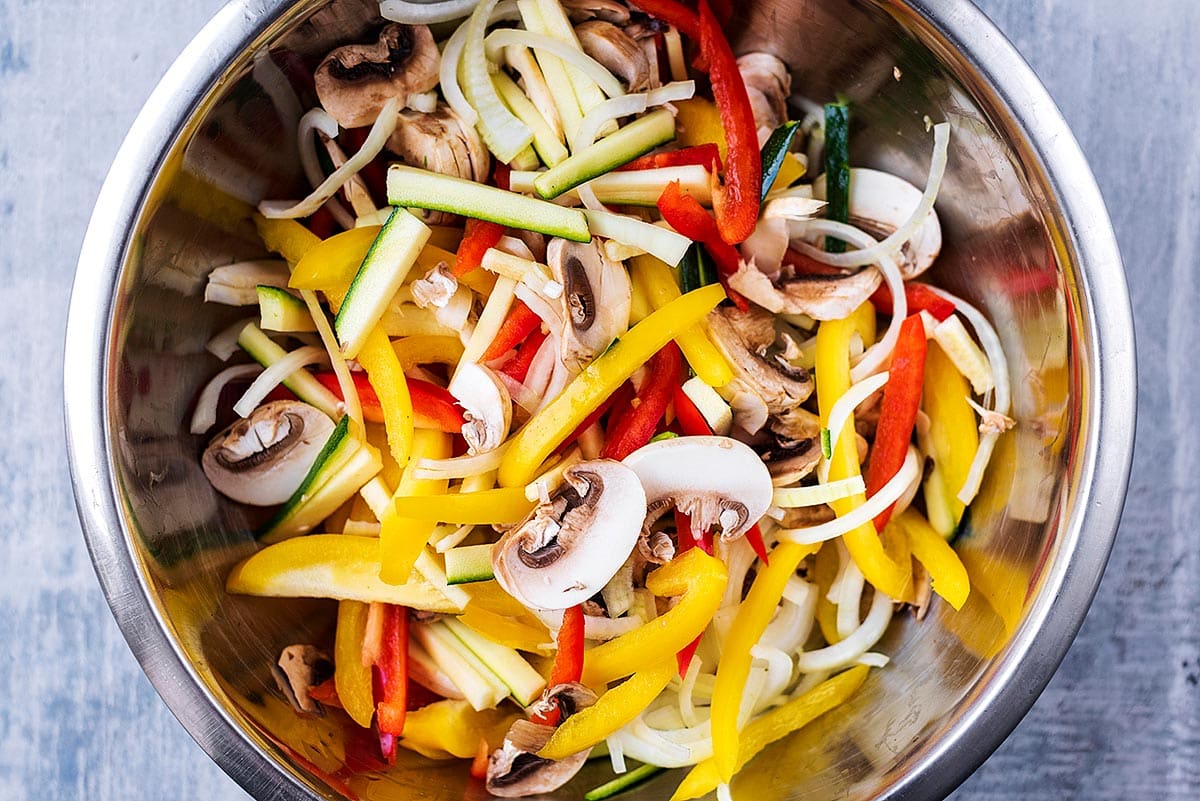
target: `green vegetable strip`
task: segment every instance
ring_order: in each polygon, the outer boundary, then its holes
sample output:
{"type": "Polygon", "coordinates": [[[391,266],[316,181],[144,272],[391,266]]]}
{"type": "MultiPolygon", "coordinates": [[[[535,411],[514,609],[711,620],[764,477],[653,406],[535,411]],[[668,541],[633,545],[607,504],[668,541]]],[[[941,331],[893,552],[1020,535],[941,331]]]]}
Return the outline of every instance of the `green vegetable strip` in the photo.
{"type": "Polygon", "coordinates": [[[774,183],[799,127],[799,123],[795,121],[788,121],[774,130],[762,148],[762,184],[760,201],[764,202],[774,183]]]}
{"type": "Polygon", "coordinates": [[[645,764],[618,776],[612,780],[587,792],[584,797],[586,801],[601,801],[633,788],[665,770],[666,769],[653,765],[645,764]]]}
{"type": "MultiPolygon", "coordinates": [[[[825,142],[824,155],[826,182],[827,218],[838,222],[847,223],[849,218],[850,167],[849,160],[849,109],[844,102],[825,104],[825,142]]],[[[832,237],[826,237],[825,248],[827,252],[840,253],[845,251],[845,242],[832,237]]]]}
{"type": "Polygon", "coordinates": [[[694,290],[717,282],[714,268],[705,253],[703,247],[700,243],[693,243],[688,249],[679,265],[681,289],[684,294],[694,290]]]}

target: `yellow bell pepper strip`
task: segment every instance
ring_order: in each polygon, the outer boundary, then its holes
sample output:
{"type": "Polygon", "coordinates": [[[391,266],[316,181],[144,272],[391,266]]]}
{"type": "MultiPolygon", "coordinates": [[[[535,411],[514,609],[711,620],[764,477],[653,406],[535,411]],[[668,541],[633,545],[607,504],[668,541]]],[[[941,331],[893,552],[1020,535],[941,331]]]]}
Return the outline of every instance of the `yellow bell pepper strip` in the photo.
{"type": "Polygon", "coordinates": [[[497,643],[506,647],[533,653],[550,650],[551,636],[544,626],[535,627],[525,620],[500,614],[472,602],[458,619],[465,625],[480,634],[497,643]]]}
{"type": "Polygon", "coordinates": [[[760,569],[745,600],[740,604],[723,646],[716,674],[711,703],[711,730],[714,758],[722,781],[727,783],[732,779],[738,754],[738,720],[741,701],[752,663],[751,649],[758,642],[778,607],[788,580],[793,576],[801,561],[816,550],[817,546],[783,542],[770,553],[770,562],[760,569]]]}
{"type": "Polygon", "coordinates": [[[661,597],[682,596],[674,607],[658,618],[586,652],[582,681],[589,686],[598,687],[652,665],[665,654],[673,655],[693,641],[708,625],[720,605],[729,578],[723,562],[694,547],[649,575],[645,586],[655,595],[661,597]]]}
{"type": "Polygon", "coordinates": [[[364,664],[361,656],[362,645],[366,630],[369,605],[361,602],[346,600],[339,602],[334,649],[334,681],[339,701],[352,720],[363,728],[369,728],[374,714],[374,704],[371,666],[364,664]]]}
{"type": "Polygon", "coordinates": [[[287,219],[268,219],[255,212],[254,220],[259,235],[267,249],[281,255],[294,270],[305,254],[313,248],[321,243],[321,239],[295,220],[287,219]]]}
{"type": "Polygon", "coordinates": [[[324,241],[319,240],[302,253],[302,257],[295,263],[289,283],[290,287],[296,289],[324,290],[349,287],[368,251],[380,233],[380,226],[366,226],[337,234],[324,241]]]}
{"type": "Polygon", "coordinates": [[[835,604],[827,598],[839,571],[838,547],[836,540],[823,543],[814,561],[812,578],[817,587],[818,593],[816,612],[816,620],[826,643],[830,645],[836,644],[841,638],[837,626],[837,609],[835,604]]]}
{"type": "Polygon", "coordinates": [[[928,437],[933,466],[924,483],[923,491],[930,523],[944,538],[952,536],[963,515],[965,506],[956,496],[966,480],[980,442],[975,414],[968,402],[971,392],[967,379],[961,375],[949,358],[935,342],[929,342],[927,347],[922,406],[930,421],[928,437]]]}
{"type": "Polygon", "coordinates": [[[368,335],[356,358],[366,371],[368,379],[377,396],[384,423],[390,452],[399,466],[406,466],[412,452],[415,433],[415,421],[412,400],[402,366],[393,349],[391,343],[381,326],[376,325],[368,335]]]}
{"type": "Polygon", "coordinates": [[[538,468],[562,441],[595,409],[654,354],[680,331],[697,323],[725,297],[724,289],[714,284],[684,295],[657,310],[632,328],[586,368],[551,402],[531,418],[512,440],[499,468],[498,478],[501,486],[525,486],[535,477],[538,468]]]}
{"type": "Polygon", "coordinates": [[[534,507],[535,503],[527,499],[524,488],[515,487],[487,490],[479,492],[448,494],[434,497],[397,497],[394,502],[395,511],[399,516],[411,519],[444,523],[484,525],[511,525],[522,521],[534,507]]]}
{"type": "MultiPolygon", "coordinates": [[[[852,333],[861,332],[859,321],[865,316],[864,307],[873,315],[873,310],[868,301],[847,319],[823,321],[817,329],[816,366],[818,401],[822,425],[827,427],[830,411],[835,403],[850,388],[850,345],[852,333]]],[[[866,523],[843,535],[843,541],[866,579],[875,587],[892,598],[903,598],[909,594],[912,581],[910,566],[897,564],[885,552],[872,523],[866,523]]],[[[830,432],[837,441],[830,460],[829,482],[861,475],[852,413],[840,432],[830,432]]],[[[830,505],[838,515],[844,515],[865,503],[865,494],[860,494],[834,501],[830,505]]],[[[864,344],[870,344],[870,340],[864,337],[864,344]]]]}
{"type": "Polygon", "coordinates": [[[417,365],[434,364],[456,365],[463,355],[463,346],[459,337],[430,335],[416,335],[399,339],[391,344],[400,362],[402,369],[406,371],[417,365]]]}
{"type": "Polygon", "coordinates": [[[317,598],[390,603],[431,612],[457,614],[464,609],[451,601],[439,590],[417,575],[407,584],[396,586],[380,581],[379,543],[376,538],[336,534],[315,534],[285,540],[264,548],[234,567],[227,579],[226,588],[229,593],[266,597],[317,598]]]}
{"type": "Polygon", "coordinates": [[[547,759],[558,760],[595,746],[635,719],[667,686],[676,672],[676,664],[673,657],[634,673],[630,678],[601,695],[595,704],[572,715],[560,724],[546,745],[538,752],[538,756],[547,759]]]}
{"type": "Polygon", "coordinates": [[[930,575],[933,590],[958,611],[962,608],[970,592],[970,581],[965,567],[954,550],[920,513],[910,508],[896,518],[896,522],[906,534],[913,556],[923,565],[930,575]]]}
{"type": "MultiPolygon", "coordinates": [[[[689,364],[703,382],[713,387],[721,387],[733,380],[732,370],[724,356],[712,342],[702,322],[679,331],[674,338],[689,364]]],[[[633,279],[644,287],[651,304],[656,309],[661,308],[681,296],[679,286],[670,268],[660,260],[647,254],[633,258],[631,262],[633,279]]]]}
{"type": "Polygon", "coordinates": [[[408,712],[400,745],[432,759],[471,759],[478,750],[480,741],[485,740],[498,747],[512,722],[521,715],[501,708],[475,711],[466,700],[459,699],[445,699],[408,712]]]}
{"type": "MultiPolygon", "coordinates": [[[[853,696],[866,679],[869,669],[865,666],[856,666],[827,680],[800,696],[750,722],[742,731],[734,772],[739,771],[768,745],[802,728],[820,716],[837,707],[853,696]]],[[[685,801],[708,794],[723,783],[714,758],[709,758],[698,763],[684,778],[669,801],[685,801]]]]}
{"type": "Polygon", "coordinates": [[[727,144],[719,110],[711,100],[701,97],[696,97],[674,103],[677,112],[676,121],[676,141],[683,147],[692,147],[710,143],[716,144],[722,161],[727,157],[727,144]]]}
{"type": "MultiPolygon", "coordinates": [[[[381,569],[380,578],[388,584],[401,585],[408,581],[418,557],[426,545],[435,527],[435,522],[404,517],[398,513],[393,502],[382,519],[379,544],[381,569]]],[[[440,459],[449,457],[452,451],[451,435],[429,429],[417,429],[414,434],[412,455],[392,499],[404,497],[430,497],[444,494],[448,487],[448,480],[417,479],[414,474],[417,464],[424,458],[440,459]]]]}

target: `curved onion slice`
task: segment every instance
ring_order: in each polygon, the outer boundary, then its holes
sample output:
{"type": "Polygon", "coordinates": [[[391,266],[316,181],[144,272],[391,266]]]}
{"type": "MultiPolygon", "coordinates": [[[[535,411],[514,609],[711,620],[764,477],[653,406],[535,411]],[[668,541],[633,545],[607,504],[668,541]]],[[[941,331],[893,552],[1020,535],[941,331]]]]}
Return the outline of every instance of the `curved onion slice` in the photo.
{"type": "MultiPolygon", "coordinates": [[[[836,448],[846,422],[855,409],[869,397],[886,385],[890,372],[883,372],[867,378],[851,386],[834,404],[828,417],[828,429],[830,433],[830,453],[836,448]]],[[[823,459],[818,469],[818,476],[822,484],[828,482],[829,462],[823,459]]]]}
{"type": "Polygon", "coordinates": [[[846,637],[834,645],[808,652],[801,652],[797,657],[797,667],[801,673],[810,673],[820,671],[831,671],[853,662],[864,654],[883,637],[892,616],[892,599],[876,589],[869,613],[859,626],[846,637]]]}
{"type": "Polygon", "coordinates": [[[212,428],[216,420],[217,406],[221,392],[228,383],[234,380],[263,372],[259,364],[242,364],[223,369],[207,383],[199,395],[189,428],[191,434],[202,435],[212,428]]]}
{"type": "Polygon", "coordinates": [[[461,62],[463,93],[478,115],[477,127],[489,149],[501,162],[508,164],[532,142],[533,131],[511,112],[499,96],[492,80],[484,44],[485,33],[498,0],[481,0],[469,19],[462,27],[465,31],[461,62]]]}
{"type": "Polygon", "coordinates": [[[329,358],[324,349],[312,346],[304,346],[291,352],[264,370],[234,405],[234,411],[243,417],[247,417],[266,397],[273,389],[293,374],[307,365],[328,363],[329,358]]]}
{"type": "MultiPolygon", "coordinates": [[[[299,155],[302,168],[311,185],[315,189],[323,183],[325,178],[316,149],[316,143],[313,134],[318,133],[327,138],[335,138],[339,132],[339,125],[323,108],[313,108],[300,118],[297,128],[297,135],[299,155]]],[[[347,230],[355,227],[355,219],[345,208],[336,197],[332,197],[324,204],[341,227],[347,230]]]]}
{"type": "Polygon", "coordinates": [[[552,37],[524,30],[505,28],[494,31],[487,36],[486,46],[488,53],[494,53],[496,62],[501,61],[501,51],[507,47],[526,47],[536,51],[543,51],[559,58],[567,64],[577,69],[596,83],[607,97],[613,98],[626,94],[619,81],[602,65],[579,48],[552,37]]]}
{"type": "Polygon", "coordinates": [[[441,0],[437,2],[410,2],[410,0],[381,0],[380,5],[380,15],[387,20],[410,25],[428,25],[460,19],[468,16],[476,5],[477,0],[441,0]]]}

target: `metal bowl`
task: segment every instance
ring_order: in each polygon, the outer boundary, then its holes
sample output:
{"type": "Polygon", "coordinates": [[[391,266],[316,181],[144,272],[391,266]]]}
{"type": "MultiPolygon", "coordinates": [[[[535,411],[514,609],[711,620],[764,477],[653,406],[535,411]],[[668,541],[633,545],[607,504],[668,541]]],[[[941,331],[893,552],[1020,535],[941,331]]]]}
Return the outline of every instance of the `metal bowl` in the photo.
{"type": "MultiPolygon", "coordinates": [[[[1133,448],[1135,380],[1132,322],[1119,254],[1097,186],[1064,120],[1028,67],[986,17],[964,0],[780,0],[745,3],[730,33],[737,49],[768,49],[790,62],[798,90],[819,101],[843,93],[856,103],[855,162],[885,168],[923,185],[930,147],[925,117],[953,123],[950,167],[937,204],[947,238],[937,279],[981,305],[998,327],[1009,355],[1018,428],[1003,439],[958,547],[972,577],[971,601],[958,614],[937,603],[924,621],[898,616],[880,648],[893,657],[849,706],[768,750],[734,781],[735,798],[942,798],[979,765],[1025,714],[1056,668],[1085,616],[1115,536],[1133,448]]],[[[89,548],[111,607],[134,653],[163,698],[204,750],[256,798],[340,798],[344,790],[329,780],[345,755],[345,732],[335,718],[300,720],[275,691],[268,667],[284,645],[329,636],[331,604],[228,597],[222,587],[228,567],[254,548],[244,512],[215,495],[196,465],[201,442],[185,426],[197,389],[218,366],[202,347],[211,334],[239,314],[200,301],[208,268],[262,252],[237,200],[302,195],[291,121],[299,109],[287,102],[266,50],[315,54],[358,32],[376,11],[372,0],[233,0],[190,44],[157,88],[126,139],[100,195],[80,260],[70,311],[65,382],[68,439],[75,493],[89,548]]],[[[465,771],[405,754],[395,772],[353,779],[353,792],[370,798],[462,798],[465,771]]],[[[675,780],[664,775],[629,797],[666,798],[675,780]]],[[[556,795],[572,799],[601,771],[598,767],[556,795]]]]}

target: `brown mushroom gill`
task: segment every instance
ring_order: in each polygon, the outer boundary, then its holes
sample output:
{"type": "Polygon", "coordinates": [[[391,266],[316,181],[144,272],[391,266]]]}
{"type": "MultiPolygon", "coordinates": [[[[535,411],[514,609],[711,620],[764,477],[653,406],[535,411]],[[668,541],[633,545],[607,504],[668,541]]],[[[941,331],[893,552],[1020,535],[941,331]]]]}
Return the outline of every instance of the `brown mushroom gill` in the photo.
{"type": "Polygon", "coordinates": [[[385,25],[374,43],[345,45],[330,52],[314,72],[315,87],[322,106],[344,128],[353,128],[373,124],[384,105],[393,98],[400,98],[402,106],[409,95],[430,91],[437,85],[440,56],[428,27],[393,24],[385,25]]]}
{"type": "Polygon", "coordinates": [[[598,240],[583,244],[554,238],[546,246],[546,260],[555,280],[564,287],[559,301],[566,324],[563,328],[561,346],[562,361],[570,369],[577,370],[588,364],[628,329],[633,288],[623,263],[608,258],[598,240]]]}
{"type": "MultiPolygon", "coordinates": [[[[491,795],[509,798],[523,797],[551,792],[561,787],[576,775],[586,761],[591,749],[587,749],[560,760],[548,760],[537,755],[554,733],[555,727],[534,723],[528,720],[517,720],[511,726],[501,747],[489,756],[485,788],[491,795]]],[[[577,711],[592,705],[597,699],[596,693],[581,684],[571,683],[556,686],[547,690],[542,700],[531,706],[529,711],[556,706],[562,713],[561,720],[565,720],[577,711]]]]}

